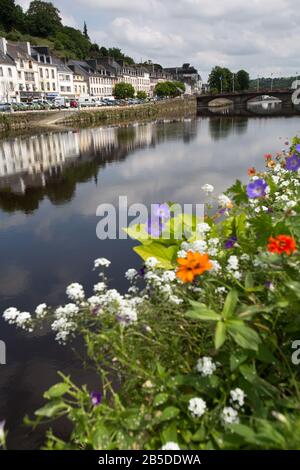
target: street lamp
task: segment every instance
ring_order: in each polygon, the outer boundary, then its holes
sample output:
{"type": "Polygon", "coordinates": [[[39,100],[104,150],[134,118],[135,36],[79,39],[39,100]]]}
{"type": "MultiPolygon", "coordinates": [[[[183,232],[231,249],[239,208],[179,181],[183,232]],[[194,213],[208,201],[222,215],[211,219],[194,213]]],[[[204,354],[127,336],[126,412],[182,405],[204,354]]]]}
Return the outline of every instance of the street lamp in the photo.
{"type": "Polygon", "coordinates": [[[259,74],[257,77],[257,92],[259,92],[259,74]]]}
{"type": "Polygon", "coordinates": [[[221,91],[221,95],[223,91],[223,77],[221,74],[220,79],[221,91]]]}
{"type": "Polygon", "coordinates": [[[233,82],[233,93],[235,93],[235,74],[234,72],[232,76],[233,82]]]}
{"type": "Polygon", "coordinates": [[[273,73],[271,73],[271,92],[273,89],[273,73]]]}

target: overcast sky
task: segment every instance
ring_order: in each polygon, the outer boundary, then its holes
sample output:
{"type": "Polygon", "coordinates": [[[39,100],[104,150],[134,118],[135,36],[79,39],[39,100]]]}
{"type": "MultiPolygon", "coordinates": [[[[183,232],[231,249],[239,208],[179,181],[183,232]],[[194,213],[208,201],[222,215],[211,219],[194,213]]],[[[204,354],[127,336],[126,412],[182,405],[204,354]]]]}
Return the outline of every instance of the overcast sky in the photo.
{"type": "MultiPolygon", "coordinates": [[[[150,59],[165,66],[178,66],[185,62],[189,62],[197,67],[205,81],[213,65],[226,66],[235,71],[241,68],[247,69],[253,78],[259,76],[279,76],[300,74],[300,9],[299,0],[127,0],[54,0],[53,3],[60,9],[64,24],[82,29],[84,20],[87,24],[89,34],[92,40],[104,46],[117,46],[137,61],[150,59]]],[[[26,0],[16,0],[26,9],[30,2],[26,0]]]]}

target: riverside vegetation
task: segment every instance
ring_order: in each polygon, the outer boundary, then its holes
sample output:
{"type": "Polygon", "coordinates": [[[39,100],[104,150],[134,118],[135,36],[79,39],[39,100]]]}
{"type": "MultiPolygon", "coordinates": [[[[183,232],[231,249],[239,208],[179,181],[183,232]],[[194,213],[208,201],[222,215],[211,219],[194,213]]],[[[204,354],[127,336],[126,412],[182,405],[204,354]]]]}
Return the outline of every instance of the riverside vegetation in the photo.
{"type": "MultiPolygon", "coordinates": [[[[72,430],[67,442],[48,430],[44,449],[300,449],[300,389],[298,352],[293,349],[295,340],[300,339],[300,319],[299,312],[300,290],[299,268],[300,214],[300,139],[294,138],[289,147],[276,155],[265,155],[266,169],[263,173],[249,167],[249,184],[243,185],[239,180],[224,194],[214,196],[214,189],[209,183],[203,187],[208,199],[208,212],[203,222],[193,217],[172,216],[171,204],[157,204],[157,220],[150,220],[148,224],[127,229],[140,243],[134,248],[144,261],[140,271],[129,269],[125,275],[131,285],[125,295],[108,287],[107,271],[111,262],[103,258],[95,260],[94,268],[99,275],[92,297],[87,298],[83,286],[74,282],[67,289],[68,304],[54,309],[42,303],[32,315],[12,307],[3,312],[4,319],[17,327],[32,331],[49,322],[58,342],[67,345],[77,334],[83,338],[89,363],[100,381],[97,391],[75,384],[71,378],[60,373],[59,381],[44,393],[45,405],[36,411],[34,418],[26,418],[26,424],[34,426],[65,416],[71,422],[72,430]],[[178,241],[174,235],[176,227],[183,224],[186,238],[178,241]]],[[[4,447],[6,432],[3,421],[0,427],[0,441],[4,447]]]]}

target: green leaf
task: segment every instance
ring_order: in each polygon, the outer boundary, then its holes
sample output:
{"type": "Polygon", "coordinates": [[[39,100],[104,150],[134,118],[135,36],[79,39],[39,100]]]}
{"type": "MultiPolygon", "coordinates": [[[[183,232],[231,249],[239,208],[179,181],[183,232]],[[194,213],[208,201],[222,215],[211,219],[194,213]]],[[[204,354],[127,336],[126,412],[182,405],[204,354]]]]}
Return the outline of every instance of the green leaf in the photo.
{"type": "Polygon", "coordinates": [[[104,450],[108,449],[111,442],[110,436],[109,436],[106,428],[103,423],[98,423],[97,425],[96,423],[96,428],[93,432],[91,438],[92,446],[94,450],[104,450]]]}
{"type": "Polygon", "coordinates": [[[52,402],[48,403],[43,407],[35,411],[35,415],[38,416],[42,417],[51,418],[55,416],[60,415],[62,411],[67,411],[69,407],[62,401],[54,401],[56,402],[52,402]]]}
{"type": "Polygon", "coordinates": [[[228,320],[227,324],[228,330],[231,335],[237,344],[243,348],[247,349],[251,349],[257,352],[260,341],[260,338],[256,331],[246,325],[242,321],[238,320],[228,320]]]}
{"type": "Polygon", "coordinates": [[[238,299],[238,295],[236,290],[232,289],[228,294],[225,300],[225,301],[222,313],[223,318],[225,318],[225,319],[233,316],[237,303],[238,299]]]}
{"type": "Polygon", "coordinates": [[[156,395],[153,402],[153,406],[155,407],[159,406],[163,404],[168,400],[169,396],[167,393],[161,393],[157,395],[156,395]]]}
{"type": "Polygon", "coordinates": [[[128,228],[123,228],[123,232],[124,230],[130,237],[131,238],[139,241],[140,243],[145,244],[150,244],[152,241],[148,233],[145,228],[145,225],[139,224],[135,224],[137,225],[126,227],[128,228]]]}
{"type": "Polygon", "coordinates": [[[43,394],[44,398],[49,399],[58,398],[62,396],[66,393],[67,393],[70,388],[70,386],[66,383],[62,382],[54,385],[47,391],[43,394]]]}
{"type": "Polygon", "coordinates": [[[218,321],[222,319],[221,315],[217,314],[216,312],[210,309],[204,304],[196,303],[197,302],[192,302],[194,309],[192,310],[187,311],[185,315],[190,318],[197,320],[208,321],[218,321]]]}
{"type": "Polygon", "coordinates": [[[165,408],[160,416],[159,415],[158,421],[161,422],[168,421],[176,417],[180,414],[180,409],[173,406],[171,406],[166,408],[165,408]]]}
{"type": "Polygon", "coordinates": [[[152,242],[147,245],[142,245],[134,247],[134,251],[146,261],[149,257],[155,257],[159,263],[159,267],[166,269],[170,269],[174,268],[173,263],[177,253],[178,247],[174,245],[174,246],[167,247],[162,244],[158,242],[152,242]]]}
{"type": "Polygon", "coordinates": [[[130,408],[129,410],[128,408],[124,414],[122,414],[122,422],[125,428],[129,430],[138,430],[140,427],[142,419],[142,416],[139,408],[130,408]]]}
{"type": "Polygon", "coordinates": [[[255,436],[255,432],[248,426],[241,424],[232,424],[231,426],[230,424],[230,429],[236,434],[244,438],[247,442],[252,443],[256,441],[255,436]]]}
{"type": "Polygon", "coordinates": [[[216,326],[215,335],[215,348],[218,349],[224,344],[226,337],[226,325],[224,322],[220,321],[218,321],[216,326]]]}

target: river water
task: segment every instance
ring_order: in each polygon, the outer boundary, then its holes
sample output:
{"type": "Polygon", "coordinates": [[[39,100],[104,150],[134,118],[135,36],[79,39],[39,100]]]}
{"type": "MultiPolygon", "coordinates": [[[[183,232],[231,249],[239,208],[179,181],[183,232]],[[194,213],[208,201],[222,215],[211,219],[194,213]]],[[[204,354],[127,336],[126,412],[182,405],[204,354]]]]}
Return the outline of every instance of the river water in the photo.
{"type": "MultiPolygon", "coordinates": [[[[125,289],[124,273],[128,267],[139,266],[139,260],[132,250],[134,243],[130,240],[99,240],[96,236],[96,226],[99,220],[95,212],[100,203],[117,204],[119,195],[127,196],[129,204],[138,202],[146,204],[169,201],[184,203],[198,203],[204,200],[200,187],[207,182],[213,184],[218,192],[224,191],[237,178],[247,181],[247,167],[264,168],[263,154],[278,151],[285,147],[285,141],[300,132],[300,117],[246,117],[214,116],[170,122],[166,121],[121,127],[105,127],[7,138],[0,141],[0,312],[12,305],[31,312],[40,302],[56,305],[66,301],[65,287],[73,281],[82,283],[90,295],[92,283],[97,281],[91,267],[95,258],[105,256],[113,262],[110,270],[111,286],[125,289]]],[[[0,419],[6,419],[9,431],[9,446],[16,449],[37,448],[43,443],[43,436],[40,430],[34,432],[21,424],[25,413],[31,414],[43,403],[42,392],[57,380],[56,370],[71,373],[78,383],[87,383],[91,389],[97,386],[97,378],[80,368],[80,363],[70,349],[54,343],[52,334],[44,332],[32,335],[17,331],[0,320],[0,339],[5,341],[7,350],[7,365],[0,365],[0,419]]],[[[58,428],[62,436],[69,430],[61,423],[58,428]]]]}

